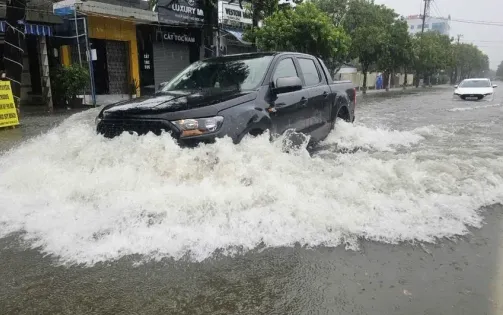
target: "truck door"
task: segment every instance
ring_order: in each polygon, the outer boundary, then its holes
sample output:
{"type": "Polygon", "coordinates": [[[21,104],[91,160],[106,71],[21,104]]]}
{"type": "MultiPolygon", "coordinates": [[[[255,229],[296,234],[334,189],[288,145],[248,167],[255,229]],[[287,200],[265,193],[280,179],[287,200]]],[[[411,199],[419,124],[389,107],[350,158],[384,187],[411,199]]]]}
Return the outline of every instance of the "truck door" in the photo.
{"type": "MultiPolygon", "coordinates": [[[[271,101],[271,108],[274,108],[274,112],[270,113],[272,124],[272,132],[278,134],[283,134],[286,130],[291,129],[302,132],[305,127],[303,124],[307,110],[308,99],[309,95],[305,89],[296,91],[276,94],[271,101]]],[[[271,78],[271,83],[275,85],[277,78],[288,77],[292,77],[296,76],[300,78],[298,70],[292,57],[286,56],[277,62],[271,78]]]]}
{"type": "Polygon", "coordinates": [[[331,90],[325,79],[315,61],[316,60],[306,57],[296,57],[304,82],[305,88],[309,95],[308,107],[309,113],[306,117],[305,125],[307,126],[306,132],[311,132],[320,128],[323,127],[329,126],[330,122],[330,113],[332,100],[334,95],[331,94],[331,90]]]}

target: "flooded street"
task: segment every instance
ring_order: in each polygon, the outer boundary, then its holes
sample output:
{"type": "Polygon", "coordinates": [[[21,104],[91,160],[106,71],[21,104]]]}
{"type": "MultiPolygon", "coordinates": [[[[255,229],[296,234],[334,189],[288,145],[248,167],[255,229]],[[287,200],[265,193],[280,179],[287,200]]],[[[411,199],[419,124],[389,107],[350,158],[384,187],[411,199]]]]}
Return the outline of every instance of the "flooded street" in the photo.
{"type": "Polygon", "coordinates": [[[110,141],[94,134],[95,109],[76,114],[67,119],[46,117],[46,121],[26,128],[0,131],[0,314],[461,314],[503,314],[503,91],[498,91],[492,102],[464,102],[452,100],[452,89],[442,88],[426,92],[395,93],[390,99],[377,94],[358,101],[355,125],[343,123],[320,145],[309,152],[303,148],[286,154],[280,140],[270,143],[267,135],[246,139],[237,147],[228,139],[194,149],[179,149],[169,137],[123,135],[110,141]],[[63,121],[44,135],[36,135],[63,121]]]}

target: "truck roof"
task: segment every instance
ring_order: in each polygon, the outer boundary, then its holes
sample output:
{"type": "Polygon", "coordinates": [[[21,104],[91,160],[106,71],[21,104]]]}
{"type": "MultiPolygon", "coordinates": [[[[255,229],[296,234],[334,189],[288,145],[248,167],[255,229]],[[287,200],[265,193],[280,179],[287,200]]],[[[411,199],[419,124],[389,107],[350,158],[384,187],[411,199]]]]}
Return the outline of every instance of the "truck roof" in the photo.
{"type": "Polygon", "coordinates": [[[315,57],[315,56],[308,54],[296,52],[254,52],[250,53],[246,53],[234,54],[216,57],[212,57],[204,59],[205,60],[220,60],[233,59],[237,59],[241,57],[255,58],[264,56],[268,56],[285,55],[285,54],[292,55],[304,56],[315,57]]]}

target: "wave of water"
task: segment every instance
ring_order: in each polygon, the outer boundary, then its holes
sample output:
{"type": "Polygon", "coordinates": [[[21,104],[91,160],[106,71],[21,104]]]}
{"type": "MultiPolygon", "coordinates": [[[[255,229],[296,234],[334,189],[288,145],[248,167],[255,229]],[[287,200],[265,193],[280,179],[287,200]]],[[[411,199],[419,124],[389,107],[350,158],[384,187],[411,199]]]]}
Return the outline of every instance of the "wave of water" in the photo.
{"type": "Polygon", "coordinates": [[[489,104],[487,105],[480,105],[474,106],[468,107],[470,106],[464,107],[460,107],[449,109],[446,111],[454,112],[471,111],[475,110],[491,108],[495,107],[499,107],[502,105],[500,104],[489,104]]]}
{"type": "Polygon", "coordinates": [[[168,137],[125,135],[111,140],[95,135],[93,126],[94,110],[71,116],[60,126],[0,156],[0,204],[4,206],[0,213],[0,238],[21,230],[30,245],[60,258],[62,262],[92,264],[102,261],[118,259],[126,255],[139,254],[149,259],[168,257],[179,259],[187,255],[198,261],[206,259],[219,249],[229,254],[262,246],[318,245],[335,246],[344,244],[349,248],[357,248],[359,238],[395,243],[402,241],[433,241],[437,238],[465,234],[468,226],[480,227],[483,218],[477,211],[481,206],[503,201],[503,158],[447,155],[426,144],[429,138],[444,135],[428,127],[407,131],[398,131],[341,123],[323,144],[325,154],[311,154],[303,148],[286,153],[282,139],[270,143],[267,135],[255,138],[246,138],[239,146],[226,139],[194,149],[181,149],[168,137]],[[350,154],[341,153],[340,148],[365,148],[350,154]]]}

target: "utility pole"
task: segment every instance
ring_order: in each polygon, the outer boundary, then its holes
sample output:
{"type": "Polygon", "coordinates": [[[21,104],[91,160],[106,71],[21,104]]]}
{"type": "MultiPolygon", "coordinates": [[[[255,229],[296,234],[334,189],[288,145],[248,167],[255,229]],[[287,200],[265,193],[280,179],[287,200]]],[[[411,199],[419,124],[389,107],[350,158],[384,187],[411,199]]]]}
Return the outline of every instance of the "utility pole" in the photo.
{"type": "MultiPolygon", "coordinates": [[[[424,11],[422,17],[422,25],[421,34],[423,34],[424,33],[426,18],[429,13],[430,7],[430,5],[433,0],[424,0],[425,4],[424,5],[424,11]]],[[[416,88],[419,84],[419,77],[417,77],[417,83],[416,88]]],[[[421,38],[421,42],[423,40],[422,36],[421,38]]],[[[419,75],[419,73],[416,74],[419,75]]],[[[424,82],[423,83],[424,85],[424,82]]]]}
{"type": "Polygon", "coordinates": [[[422,28],[421,33],[424,33],[426,18],[429,13],[430,7],[430,5],[433,0],[424,0],[425,4],[424,6],[424,10],[422,18],[422,28]]]}
{"type": "Polygon", "coordinates": [[[458,34],[457,37],[457,42],[459,45],[461,37],[463,37],[463,35],[462,34],[458,34]]]}
{"type": "MultiPolygon", "coordinates": [[[[456,63],[455,68],[454,79],[452,80],[451,78],[451,81],[456,82],[458,81],[458,75],[459,73],[458,66],[456,63]]],[[[460,40],[463,36],[462,34],[458,34],[457,37],[457,42],[458,46],[460,44],[460,40]]]]}

